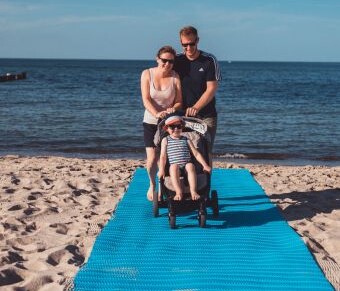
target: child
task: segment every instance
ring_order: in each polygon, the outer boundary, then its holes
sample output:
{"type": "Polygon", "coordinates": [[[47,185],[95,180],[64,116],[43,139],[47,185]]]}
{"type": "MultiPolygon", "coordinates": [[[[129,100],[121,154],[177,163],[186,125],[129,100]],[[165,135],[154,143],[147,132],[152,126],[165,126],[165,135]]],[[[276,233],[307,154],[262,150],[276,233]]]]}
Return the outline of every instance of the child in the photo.
{"type": "Polygon", "coordinates": [[[206,162],[200,153],[189,139],[182,135],[183,119],[179,116],[171,116],[166,119],[165,124],[165,128],[169,134],[169,136],[163,138],[161,144],[161,148],[158,178],[164,178],[165,174],[164,168],[168,157],[170,165],[169,171],[171,180],[176,193],[173,199],[176,200],[181,200],[183,196],[182,190],[180,184],[180,169],[184,168],[187,173],[191,196],[192,200],[197,200],[201,197],[197,192],[197,180],[195,167],[191,160],[190,152],[203,167],[203,170],[210,173],[211,172],[211,168],[206,162]]]}

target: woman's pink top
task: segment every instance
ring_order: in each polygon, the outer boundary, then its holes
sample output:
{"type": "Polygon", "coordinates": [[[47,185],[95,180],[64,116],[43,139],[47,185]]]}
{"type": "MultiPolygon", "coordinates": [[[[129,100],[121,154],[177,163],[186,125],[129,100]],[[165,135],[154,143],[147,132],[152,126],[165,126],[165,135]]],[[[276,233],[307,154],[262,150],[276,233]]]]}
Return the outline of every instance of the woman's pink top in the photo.
{"type": "MultiPolygon", "coordinates": [[[[176,72],[172,71],[172,79],[169,86],[164,90],[158,90],[155,88],[154,81],[154,68],[150,68],[152,69],[149,69],[150,75],[150,94],[152,103],[158,112],[159,111],[163,111],[173,106],[175,99],[176,95],[175,78],[175,73],[176,72]]],[[[150,124],[156,124],[158,123],[158,119],[154,116],[147,110],[146,111],[145,109],[143,122],[150,124]]]]}

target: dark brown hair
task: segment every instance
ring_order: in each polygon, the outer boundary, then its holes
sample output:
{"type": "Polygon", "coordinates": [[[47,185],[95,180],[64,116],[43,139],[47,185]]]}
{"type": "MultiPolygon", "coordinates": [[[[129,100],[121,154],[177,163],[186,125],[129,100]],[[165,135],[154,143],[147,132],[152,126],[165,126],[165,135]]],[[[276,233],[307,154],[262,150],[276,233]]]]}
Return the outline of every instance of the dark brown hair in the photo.
{"type": "Polygon", "coordinates": [[[174,57],[176,56],[176,52],[175,49],[170,46],[166,45],[168,46],[164,46],[160,48],[157,54],[158,59],[159,58],[161,54],[165,53],[169,53],[173,55],[174,57]]]}

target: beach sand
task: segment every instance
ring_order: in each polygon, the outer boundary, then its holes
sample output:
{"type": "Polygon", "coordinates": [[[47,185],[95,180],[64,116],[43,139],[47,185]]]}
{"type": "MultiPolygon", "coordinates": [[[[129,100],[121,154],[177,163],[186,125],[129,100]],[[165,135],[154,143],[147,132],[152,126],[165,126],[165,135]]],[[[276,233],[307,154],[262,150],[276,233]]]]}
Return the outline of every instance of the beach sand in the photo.
{"type": "MultiPolygon", "coordinates": [[[[0,290],[64,290],[72,287],[72,279],[89,256],[95,239],[107,222],[125,191],[136,168],[145,166],[144,160],[97,160],[55,157],[29,157],[5,156],[0,159],[0,290]]],[[[214,167],[227,168],[248,168],[270,198],[278,207],[283,216],[302,238],[311,251],[323,271],[336,290],[340,289],[340,167],[254,165],[214,162],[214,167]]]]}

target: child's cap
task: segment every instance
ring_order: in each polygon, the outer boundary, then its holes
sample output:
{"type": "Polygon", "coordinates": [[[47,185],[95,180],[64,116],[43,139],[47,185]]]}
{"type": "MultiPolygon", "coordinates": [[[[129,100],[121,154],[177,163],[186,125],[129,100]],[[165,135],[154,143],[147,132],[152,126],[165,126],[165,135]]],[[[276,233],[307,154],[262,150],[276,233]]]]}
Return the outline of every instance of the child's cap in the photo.
{"type": "Polygon", "coordinates": [[[165,124],[167,126],[175,123],[178,122],[182,123],[183,121],[183,120],[180,116],[174,115],[176,116],[171,116],[166,119],[165,124]]]}
{"type": "Polygon", "coordinates": [[[165,121],[165,126],[164,124],[163,130],[167,130],[169,125],[177,123],[183,123],[183,121],[182,117],[181,117],[177,115],[175,115],[168,117],[165,121]]]}

